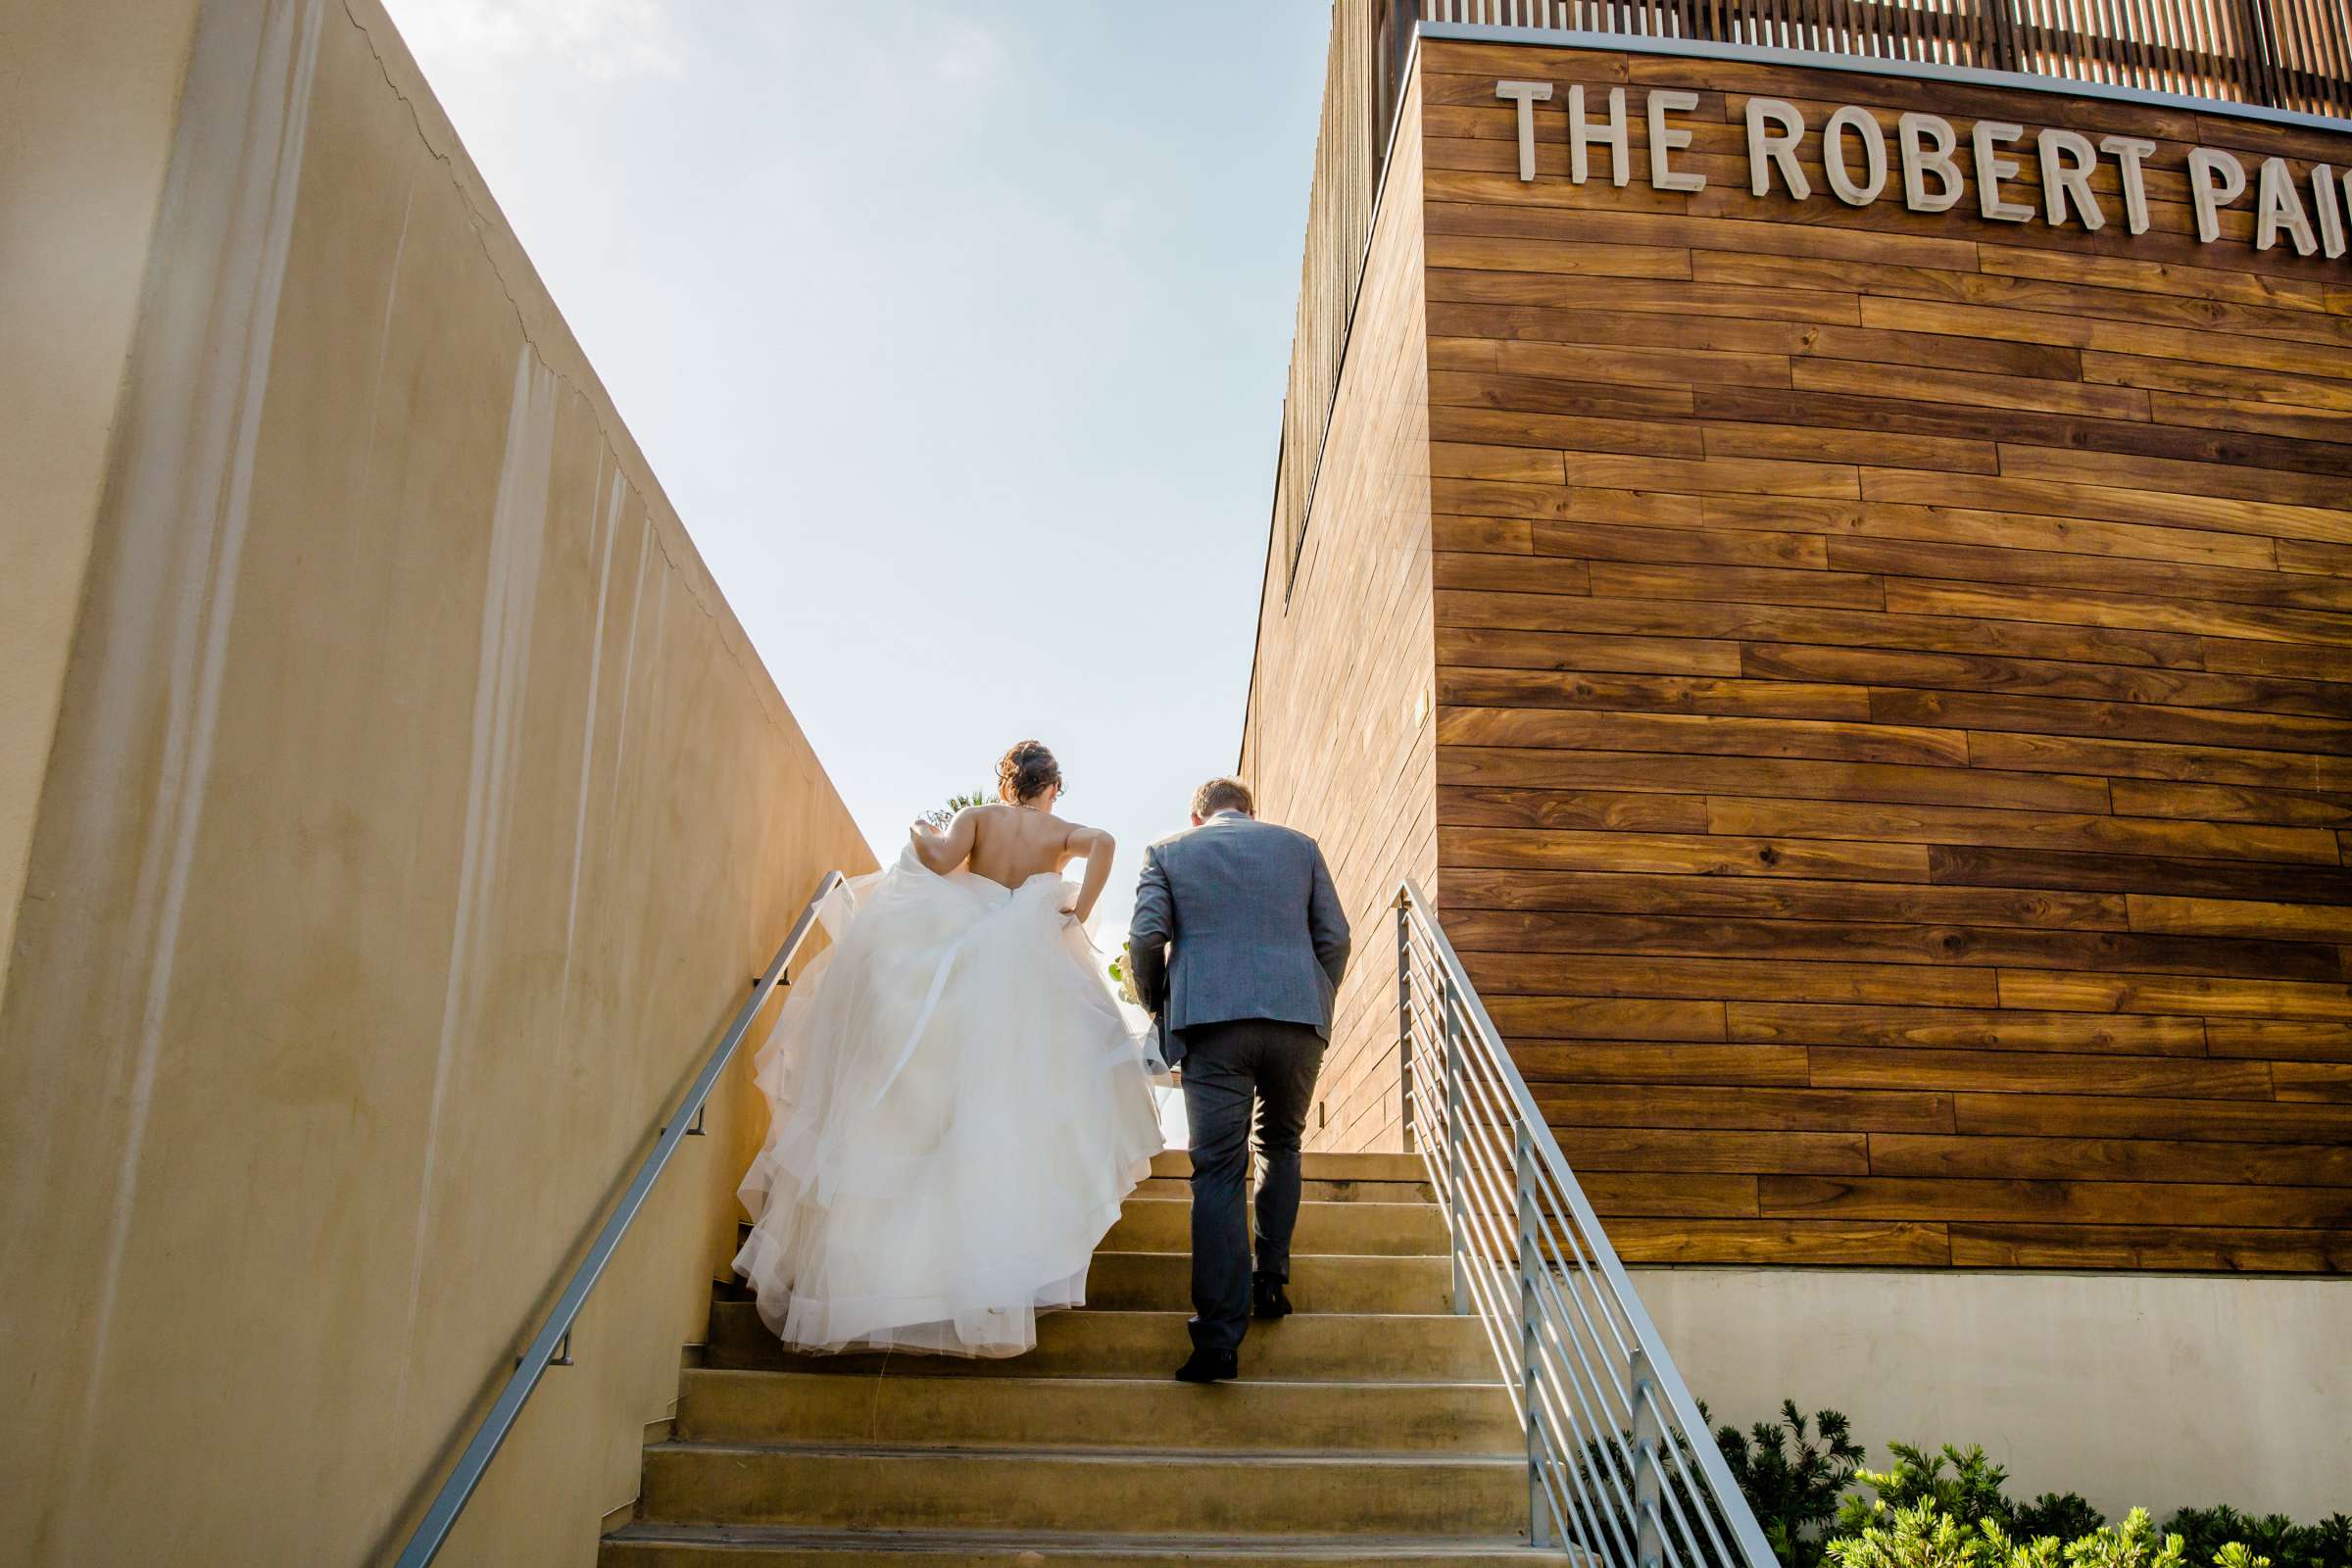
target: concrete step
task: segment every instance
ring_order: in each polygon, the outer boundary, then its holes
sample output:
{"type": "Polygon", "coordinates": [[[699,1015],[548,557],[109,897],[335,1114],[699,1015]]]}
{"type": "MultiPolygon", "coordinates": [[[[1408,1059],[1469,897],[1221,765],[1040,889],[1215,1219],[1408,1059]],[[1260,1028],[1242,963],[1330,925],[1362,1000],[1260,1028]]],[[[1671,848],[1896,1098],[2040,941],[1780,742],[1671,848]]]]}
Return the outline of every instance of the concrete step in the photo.
{"type": "MultiPolygon", "coordinates": [[[[1311,1180],[1368,1183],[1417,1183],[1427,1181],[1427,1172],[1420,1155],[1395,1152],[1339,1153],[1309,1152],[1302,1155],[1302,1177],[1311,1180]]],[[[1191,1171],[1190,1154],[1184,1151],[1167,1151],[1152,1158],[1152,1174],[1160,1177],[1190,1177],[1191,1171]]]]}
{"type": "MultiPolygon", "coordinates": [[[[640,1515],[646,1520],[715,1524],[780,1524],[831,1530],[951,1530],[1153,1533],[1467,1536],[1523,1540],[1528,1506],[1524,1456],[1220,1453],[1027,1448],[998,1451],[869,1446],[813,1447],[666,1442],[646,1448],[640,1515]]],[[[1194,1390],[1202,1398],[1218,1398],[1221,1390],[1194,1390]]]]}
{"type": "MultiPolygon", "coordinates": [[[[1299,1313],[1438,1313],[1449,1310],[1450,1265],[1445,1256],[1318,1255],[1296,1256],[1289,1293],[1299,1313]]],[[[1096,1309],[1160,1311],[1190,1307],[1190,1251],[1102,1251],[1096,1254],[1088,1279],[1088,1305],[1096,1309]]]]}
{"type": "Polygon", "coordinates": [[[1432,1452],[1502,1454],[1523,1450],[1524,1440],[1506,1394],[1497,1383],[1296,1383],[1238,1381],[1211,1392],[1177,1383],[1157,1364],[1127,1379],[925,1377],[904,1358],[907,1372],[858,1376],[697,1368],[685,1369],[674,1435],[686,1442],[886,1445],[909,1446],[995,1447],[1041,1446],[1120,1448],[1432,1452]]]}
{"type": "Polygon", "coordinates": [[[1500,1539],[1389,1537],[1079,1535],[1065,1533],[887,1532],[812,1531],[771,1526],[694,1526],[635,1522],[604,1539],[600,1568],[892,1568],[913,1557],[929,1568],[1026,1568],[1039,1562],[1090,1568],[1184,1568],[1204,1563],[1223,1568],[1536,1568],[1569,1563],[1568,1556],[1500,1539]]]}
{"type": "MultiPolygon", "coordinates": [[[[1399,1256],[1443,1255],[1446,1250],[1447,1235],[1442,1211],[1428,1202],[1343,1201],[1302,1201],[1293,1242],[1294,1257],[1331,1254],[1399,1256]]],[[[1121,1217],[1102,1243],[1103,1251],[1186,1251],[1192,1247],[1190,1202],[1147,1196],[1128,1200],[1121,1217]]]]}
{"type": "MultiPolygon", "coordinates": [[[[1307,1178],[1302,1180],[1302,1197],[1309,1201],[1341,1202],[1355,1201],[1411,1202],[1435,1202],[1434,1191],[1425,1180],[1408,1182],[1337,1180],[1307,1178]]],[[[1190,1177],[1154,1175],[1138,1186],[1135,1198],[1181,1199],[1190,1200],[1190,1177]]]]}
{"type": "MultiPolygon", "coordinates": [[[[1423,1187],[1393,1183],[1337,1183],[1308,1181],[1302,1185],[1302,1203],[1294,1242],[1295,1253],[1342,1253],[1371,1255],[1423,1255],[1446,1251],[1447,1236],[1443,1214],[1423,1187]]],[[[1150,1178],[1123,1203],[1122,1218],[1100,1244],[1104,1250],[1187,1250],[1191,1244],[1191,1196],[1188,1182],[1172,1178],[1150,1178]]],[[[747,1219],[736,1222],[736,1246],[740,1248],[753,1227],[747,1219]]]]}
{"type": "MultiPolygon", "coordinates": [[[[1444,1256],[1343,1255],[1326,1253],[1295,1256],[1290,1292],[1298,1312],[1436,1313],[1449,1310],[1450,1267],[1444,1256]]],[[[1190,1307],[1190,1250],[1158,1251],[1099,1250],[1089,1267],[1087,1306],[1095,1310],[1160,1311],[1190,1307]]],[[[752,1295],[739,1282],[715,1287],[722,1301],[748,1301],[752,1295]]]]}
{"type": "MultiPolygon", "coordinates": [[[[1185,1310],[1058,1312],[1040,1317],[1037,1348],[1022,1356],[1005,1359],[868,1354],[822,1356],[787,1351],[760,1320],[751,1300],[723,1299],[713,1303],[706,1363],[713,1367],[796,1370],[839,1375],[919,1371],[922,1376],[1129,1378],[1172,1371],[1189,1351],[1185,1310]]],[[[1311,1310],[1272,1324],[1253,1324],[1243,1352],[1252,1381],[1389,1381],[1492,1382],[1499,1377],[1491,1348],[1477,1318],[1446,1313],[1368,1315],[1311,1310]]]]}

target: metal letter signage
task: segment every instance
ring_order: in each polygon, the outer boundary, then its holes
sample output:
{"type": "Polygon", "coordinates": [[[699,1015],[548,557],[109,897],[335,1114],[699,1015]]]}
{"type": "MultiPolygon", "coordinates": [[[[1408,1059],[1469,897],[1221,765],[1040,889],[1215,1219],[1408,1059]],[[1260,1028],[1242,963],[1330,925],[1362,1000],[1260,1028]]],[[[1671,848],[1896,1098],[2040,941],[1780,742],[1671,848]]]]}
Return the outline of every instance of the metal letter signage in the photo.
{"type": "MultiPolygon", "coordinates": [[[[2160,153],[2154,140],[2112,134],[2093,139],[2064,126],[2028,127],[1998,121],[1977,121],[1966,129],[1966,168],[1958,152],[1964,136],[1951,120],[1925,112],[1902,112],[1894,122],[1891,154],[1886,127],[1871,110],[1854,104],[1837,107],[1816,128],[1798,104],[1752,95],[1742,103],[1750,195],[1805,203],[1815,196],[1803,160],[1809,137],[1834,198],[1852,207],[1870,206],[1895,186],[1906,209],[1929,214],[1952,210],[1974,189],[1979,213],[1988,220],[2100,230],[2114,215],[2093,190],[2104,164],[2114,165],[2126,232],[2137,236],[2150,227],[2146,168],[2160,153]],[[2023,172],[2029,145],[2039,172],[2039,207],[2003,189],[2023,172]]],[[[2256,251],[2286,245],[2297,255],[2342,259],[2352,247],[2352,170],[2312,163],[2299,172],[2284,157],[2266,156],[2253,173],[2230,151],[2195,146],[2183,165],[2200,243],[2220,240],[2223,213],[2253,192],[2247,232],[2256,251]]],[[[1535,181],[1539,143],[1567,144],[1571,181],[1586,183],[1594,147],[1606,150],[1612,185],[1628,185],[1633,166],[1626,88],[1608,88],[1605,118],[1589,117],[1582,84],[1559,96],[1550,82],[1501,80],[1494,93],[1516,106],[1519,179],[1535,181]],[[1560,103],[1566,124],[1540,128],[1538,105],[1560,103]]],[[[1691,146],[1693,132],[1669,119],[1697,109],[1697,92],[1654,87],[1644,97],[1648,182],[1659,192],[1693,192],[1706,187],[1702,172],[1674,167],[1674,155],[1691,146]]]]}

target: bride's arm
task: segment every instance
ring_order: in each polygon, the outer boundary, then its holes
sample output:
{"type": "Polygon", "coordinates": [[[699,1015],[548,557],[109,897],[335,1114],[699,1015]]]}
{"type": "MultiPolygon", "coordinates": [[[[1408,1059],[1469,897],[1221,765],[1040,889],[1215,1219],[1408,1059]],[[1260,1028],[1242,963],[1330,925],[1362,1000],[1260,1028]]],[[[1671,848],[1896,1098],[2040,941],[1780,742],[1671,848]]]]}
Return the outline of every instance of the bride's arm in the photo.
{"type": "Polygon", "coordinates": [[[976,841],[977,808],[968,808],[957,811],[944,832],[934,828],[926,821],[919,819],[910,828],[910,840],[914,853],[923,865],[935,874],[944,875],[961,865],[968,858],[976,841]]]}
{"type": "Polygon", "coordinates": [[[1115,848],[1113,837],[1104,830],[1080,826],[1072,829],[1064,847],[1073,857],[1084,856],[1088,863],[1072,912],[1083,923],[1091,914],[1108,879],[1115,848]]]}

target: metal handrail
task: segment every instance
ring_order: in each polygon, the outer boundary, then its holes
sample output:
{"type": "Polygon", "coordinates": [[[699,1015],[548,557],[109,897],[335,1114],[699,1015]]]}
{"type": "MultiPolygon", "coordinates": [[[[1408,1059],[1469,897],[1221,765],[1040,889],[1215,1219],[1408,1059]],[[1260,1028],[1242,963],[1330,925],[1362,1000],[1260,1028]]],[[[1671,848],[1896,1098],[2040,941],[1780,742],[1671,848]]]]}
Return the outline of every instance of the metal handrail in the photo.
{"type": "Polygon", "coordinates": [[[644,1159],[430,1504],[396,1562],[396,1568],[422,1568],[433,1561],[548,1366],[571,1366],[567,1341],[579,1312],[653,1188],[686,1136],[702,1136],[702,1117],[707,1101],[760,1009],[778,987],[789,985],[786,971],[812,928],[822,904],[846,879],[838,869],[826,874],[683,1099],[663,1122],[655,1146],[644,1159]]]}
{"type": "Polygon", "coordinates": [[[1506,1378],[1526,1438],[1531,1542],[1579,1549],[1606,1568],[1777,1568],[1775,1556],[1651,1319],[1424,894],[1407,878],[1396,893],[1398,1040],[1406,1146],[1419,1153],[1447,1221],[1455,1312],[1478,1311],[1506,1378]]]}

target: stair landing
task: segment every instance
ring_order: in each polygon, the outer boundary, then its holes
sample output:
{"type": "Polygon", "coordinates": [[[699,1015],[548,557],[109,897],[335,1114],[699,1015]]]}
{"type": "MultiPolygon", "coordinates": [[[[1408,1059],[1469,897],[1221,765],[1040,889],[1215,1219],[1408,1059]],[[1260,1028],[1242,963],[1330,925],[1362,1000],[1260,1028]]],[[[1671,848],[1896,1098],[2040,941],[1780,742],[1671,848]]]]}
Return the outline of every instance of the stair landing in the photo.
{"type": "Polygon", "coordinates": [[[737,1291],[721,1290],[705,1350],[689,1357],[671,1435],[647,1448],[636,1516],[603,1541],[602,1568],[880,1568],[887,1563],[1159,1567],[1178,1564],[1498,1568],[1566,1558],[1527,1547],[1527,1491],[1521,1436],[1478,1320],[1451,1312],[1443,1223],[1411,1155],[1310,1155],[1295,1258],[1293,1318],[1252,1323],[1236,1382],[1198,1389],[1169,1376],[1189,1350],[1189,1165],[1183,1154],[1164,1154],[1097,1252],[1086,1309],[1041,1317],[1039,1348],[1020,1358],[986,1360],[896,1354],[810,1356],[785,1350],[737,1291]]]}

